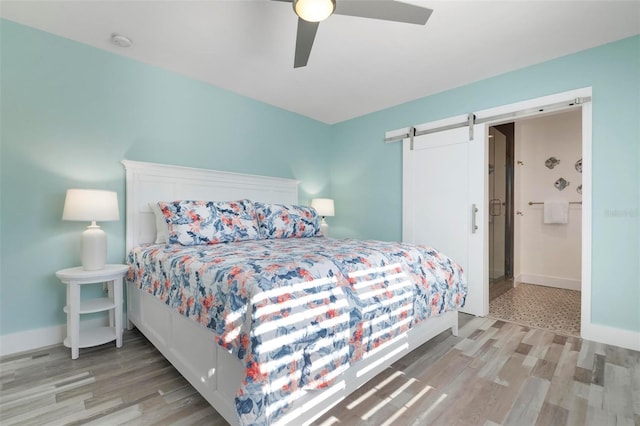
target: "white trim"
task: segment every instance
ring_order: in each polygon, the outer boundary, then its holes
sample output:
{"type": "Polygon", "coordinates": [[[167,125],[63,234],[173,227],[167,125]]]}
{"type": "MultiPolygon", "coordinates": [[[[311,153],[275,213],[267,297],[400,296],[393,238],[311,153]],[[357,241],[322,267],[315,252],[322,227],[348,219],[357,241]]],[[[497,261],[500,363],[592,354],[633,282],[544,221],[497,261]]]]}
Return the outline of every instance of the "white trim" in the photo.
{"type": "MultiPolygon", "coordinates": [[[[582,156],[583,170],[582,180],[583,184],[582,201],[582,238],[581,299],[581,337],[585,339],[640,351],[640,332],[633,331],[607,326],[592,323],[591,315],[592,255],[592,118],[592,102],[586,102],[572,108],[581,107],[582,113],[582,156]]],[[[478,119],[520,110],[527,110],[548,104],[557,103],[583,97],[592,97],[592,87],[587,87],[503,106],[480,111],[476,114],[478,119]]],[[[545,111],[538,114],[545,114],[545,111]]],[[[537,114],[532,112],[532,116],[537,114]]]]}
{"type": "Polygon", "coordinates": [[[478,135],[477,140],[470,139],[468,144],[469,172],[469,203],[478,209],[476,216],[478,230],[471,230],[471,224],[468,225],[471,232],[468,233],[468,286],[473,288],[469,294],[480,293],[480,301],[476,303],[469,303],[469,312],[461,308],[461,312],[476,313],[483,317],[489,314],[489,276],[488,272],[489,266],[488,256],[489,250],[488,215],[488,210],[487,206],[489,181],[487,172],[488,156],[488,126],[482,123],[472,126],[474,134],[478,135]],[[483,256],[472,256],[471,253],[481,251],[483,256]],[[477,284],[471,283],[472,279],[480,280],[477,284]],[[479,199],[474,199],[475,194],[481,194],[479,199]]]}
{"type": "MultiPolygon", "coordinates": [[[[536,103],[532,105],[529,100],[483,110],[477,113],[472,113],[450,117],[439,120],[385,132],[385,143],[391,143],[400,141],[408,137],[443,131],[459,127],[472,126],[472,124],[491,123],[495,125],[533,116],[537,116],[542,113],[546,114],[577,107],[591,100],[590,90],[588,97],[584,88],[547,96],[535,99],[536,103]]],[[[473,140],[473,130],[470,128],[470,139],[473,140]]]]}
{"type": "MultiPolygon", "coordinates": [[[[67,334],[67,325],[62,325],[47,327],[9,334],[0,336],[0,356],[5,356],[41,348],[62,343],[67,334]]],[[[85,320],[80,322],[82,329],[89,327],[98,327],[108,325],[108,316],[103,318],[96,318],[85,320]]]]}
{"type": "Polygon", "coordinates": [[[592,161],[592,102],[582,105],[582,184],[583,188],[582,195],[582,219],[581,242],[582,246],[581,265],[581,277],[582,281],[581,292],[581,335],[590,340],[595,340],[605,343],[613,343],[606,337],[613,337],[615,333],[603,333],[603,339],[588,337],[592,326],[591,317],[591,289],[592,281],[591,277],[592,265],[592,161]]]}
{"type": "MultiPolygon", "coordinates": [[[[591,183],[592,157],[592,101],[573,106],[569,106],[565,109],[576,108],[582,108],[582,153],[583,163],[582,222],[582,229],[581,312],[581,330],[589,330],[591,325],[591,275],[592,261],[591,234],[592,230],[591,223],[592,214],[591,195],[592,187],[591,183]]],[[[587,87],[570,91],[550,95],[479,111],[476,114],[477,119],[483,119],[510,113],[525,111],[530,113],[526,115],[518,115],[517,119],[521,119],[526,116],[534,116],[548,113],[546,112],[537,112],[535,108],[540,108],[546,105],[559,103],[573,100],[577,98],[592,98],[592,87],[587,87]]],[[[602,343],[609,343],[607,333],[597,335],[602,343]]],[[[505,119],[495,122],[487,121],[487,126],[505,123],[505,119]]],[[[488,257],[485,252],[485,260],[488,266],[488,257]]]]}
{"type": "MultiPolygon", "coordinates": [[[[558,104],[564,102],[569,102],[579,98],[588,98],[592,96],[592,88],[588,87],[550,95],[487,109],[476,112],[476,120],[484,120],[496,116],[512,113],[529,112],[527,115],[519,115],[510,119],[502,119],[501,122],[510,122],[530,116],[534,116],[547,113],[536,110],[547,105],[558,104]]],[[[590,102],[586,102],[569,108],[574,108],[586,105],[590,105],[590,102]]],[[[486,121],[494,125],[499,123],[486,121]]]]}
{"type": "Polygon", "coordinates": [[[60,344],[66,336],[66,325],[55,326],[19,332],[1,336],[0,352],[0,356],[4,356],[52,345],[60,344]]]}
{"type": "Polygon", "coordinates": [[[570,279],[558,277],[547,276],[532,274],[520,274],[516,279],[517,282],[532,284],[578,291],[581,291],[581,280],[570,279]]]}
{"type": "Polygon", "coordinates": [[[581,327],[581,339],[594,341],[638,351],[640,351],[640,332],[636,332],[629,330],[596,324],[590,323],[581,327]]]}

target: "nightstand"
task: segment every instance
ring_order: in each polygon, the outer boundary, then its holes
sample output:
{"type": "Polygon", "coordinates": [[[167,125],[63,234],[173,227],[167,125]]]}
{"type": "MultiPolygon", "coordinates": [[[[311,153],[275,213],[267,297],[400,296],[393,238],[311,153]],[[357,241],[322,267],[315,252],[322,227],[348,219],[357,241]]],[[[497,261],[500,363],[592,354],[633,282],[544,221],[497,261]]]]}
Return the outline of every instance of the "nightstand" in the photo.
{"type": "Polygon", "coordinates": [[[79,355],[79,349],[103,344],[115,340],[117,349],[122,346],[122,332],[123,278],[129,269],[129,265],[113,264],[106,264],[104,269],[93,271],[85,271],[81,266],[57,271],[56,275],[67,287],[67,303],[63,310],[67,315],[67,336],[63,344],[71,349],[72,359],[77,359],[79,355]],[[109,327],[95,327],[80,331],[80,314],[109,311],[109,327]],[[81,301],[80,292],[83,284],[107,283],[108,291],[108,297],[99,298],[81,301]]]}

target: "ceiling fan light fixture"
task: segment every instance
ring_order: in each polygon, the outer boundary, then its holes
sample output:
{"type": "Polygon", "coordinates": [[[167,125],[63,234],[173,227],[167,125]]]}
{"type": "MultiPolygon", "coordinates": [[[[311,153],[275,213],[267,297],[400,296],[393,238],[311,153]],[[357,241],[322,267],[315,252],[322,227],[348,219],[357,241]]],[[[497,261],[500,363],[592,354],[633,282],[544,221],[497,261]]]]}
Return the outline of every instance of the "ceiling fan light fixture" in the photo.
{"type": "Polygon", "coordinates": [[[328,18],[335,11],[335,0],[293,0],[293,7],[296,14],[302,19],[309,22],[319,22],[328,18]]]}

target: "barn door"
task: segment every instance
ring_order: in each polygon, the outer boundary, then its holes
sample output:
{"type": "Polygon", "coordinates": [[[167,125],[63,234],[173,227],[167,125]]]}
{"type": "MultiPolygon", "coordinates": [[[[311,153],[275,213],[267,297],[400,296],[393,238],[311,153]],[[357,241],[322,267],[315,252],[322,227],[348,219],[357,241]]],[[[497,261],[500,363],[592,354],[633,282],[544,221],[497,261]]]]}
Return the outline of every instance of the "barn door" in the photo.
{"type": "Polygon", "coordinates": [[[473,128],[473,140],[468,126],[413,137],[413,142],[408,138],[403,141],[403,241],[431,246],[446,254],[462,266],[468,280],[468,293],[463,312],[481,316],[488,315],[488,296],[484,290],[487,284],[485,252],[486,236],[485,194],[486,164],[485,124],[475,124],[473,128]]]}

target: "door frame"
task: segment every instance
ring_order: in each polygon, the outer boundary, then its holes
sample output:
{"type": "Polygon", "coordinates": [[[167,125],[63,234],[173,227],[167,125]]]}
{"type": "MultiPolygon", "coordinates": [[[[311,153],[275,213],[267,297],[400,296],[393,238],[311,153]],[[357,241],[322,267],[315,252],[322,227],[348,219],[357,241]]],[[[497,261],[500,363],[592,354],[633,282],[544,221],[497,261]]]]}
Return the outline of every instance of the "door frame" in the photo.
{"type": "MultiPolygon", "coordinates": [[[[553,110],[559,112],[577,108],[581,108],[582,114],[582,179],[583,186],[582,197],[582,225],[581,230],[582,236],[581,259],[581,337],[596,340],[592,335],[595,333],[591,324],[591,276],[592,242],[592,100],[581,104],[557,108],[553,110]]],[[[548,105],[558,104],[580,98],[592,98],[592,87],[588,87],[505,105],[476,112],[476,119],[486,119],[487,129],[491,126],[549,113],[544,107],[548,105]],[[503,118],[492,121],[490,117],[506,115],[504,114],[514,114],[510,119],[503,118]]],[[[483,262],[487,271],[489,266],[488,243],[488,233],[485,233],[485,249],[483,253],[483,262]]],[[[488,155],[488,131],[484,136],[484,147],[486,155],[488,155]]],[[[489,287],[486,279],[484,288],[485,296],[488,302],[489,287]]],[[[487,185],[485,192],[489,191],[487,185]]]]}
{"type": "Polygon", "coordinates": [[[489,220],[487,226],[487,232],[489,236],[489,284],[491,288],[491,281],[499,278],[505,280],[513,277],[513,238],[514,232],[513,228],[514,204],[513,180],[514,164],[513,133],[514,123],[510,122],[503,125],[488,126],[489,138],[487,142],[489,150],[487,159],[488,175],[488,191],[489,195],[487,207],[487,216],[489,220]],[[496,278],[492,278],[493,273],[496,272],[495,253],[496,243],[495,234],[498,229],[495,222],[491,222],[493,206],[491,202],[496,199],[496,188],[495,181],[500,170],[496,162],[495,151],[497,147],[495,134],[491,139],[492,128],[505,137],[504,168],[504,185],[499,186],[504,193],[501,199],[500,214],[496,218],[504,214],[504,226],[500,227],[503,237],[500,242],[503,248],[503,260],[501,264],[501,274],[496,278]],[[509,126],[511,130],[509,136],[502,131],[503,126],[509,126]],[[494,181],[493,194],[491,190],[492,173],[494,181]],[[488,168],[491,164],[495,165],[493,172],[488,168]],[[492,143],[494,147],[494,153],[492,157],[491,149],[492,143]],[[494,251],[492,255],[492,239],[494,251]],[[493,223],[493,231],[490,229],[493,223]]]}

